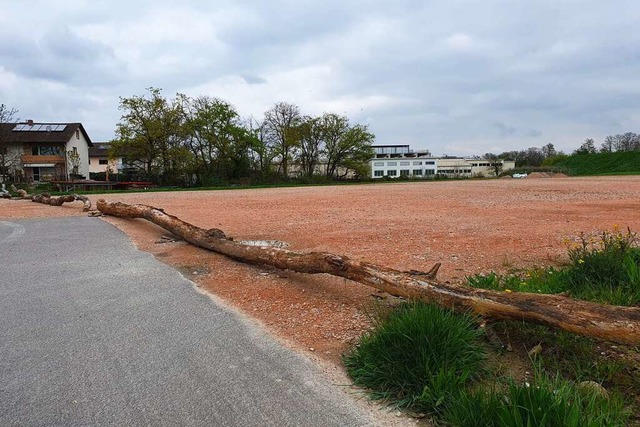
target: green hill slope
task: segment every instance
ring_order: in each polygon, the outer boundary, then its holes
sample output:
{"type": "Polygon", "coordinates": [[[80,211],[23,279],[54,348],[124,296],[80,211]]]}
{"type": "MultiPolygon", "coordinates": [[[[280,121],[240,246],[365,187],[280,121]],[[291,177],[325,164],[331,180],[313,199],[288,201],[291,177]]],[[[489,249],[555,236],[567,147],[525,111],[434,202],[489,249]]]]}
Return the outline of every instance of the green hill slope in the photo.
{"type": "Polygon", "coordinates": [[[565,170],[572,175],[612,175],[635,174],[640,174],[640,152],[635,151],[631,152],[622,152],[572,155],[554,165],[554,167],[560,170],[565,170]]]}

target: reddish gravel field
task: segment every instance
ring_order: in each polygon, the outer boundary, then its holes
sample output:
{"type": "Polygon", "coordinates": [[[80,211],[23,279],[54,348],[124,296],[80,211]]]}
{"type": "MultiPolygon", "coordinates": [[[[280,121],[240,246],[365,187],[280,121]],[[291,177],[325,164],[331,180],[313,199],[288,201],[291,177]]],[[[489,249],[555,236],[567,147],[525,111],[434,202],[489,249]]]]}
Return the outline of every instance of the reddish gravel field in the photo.
{"type": "MultiPolygon", "coordinates": [[[[619,177],[446,181],[322,187],[116,194],[90,197],[94,200],[103,197],[109,200],[153,205],[203,228],[219,228],[237,240],[258,239],[283,241],[298,251],[328,251],[402,270],[427,270],[436,262],[443,263],[438,277],[444,281],[459,281],[470,274],[538,265],[555,265],[564,259],[566,251],[564,240],[585,232],[609,230],[615,225],[640,231],[640,177],[619,177]]],[[[345,280],[326,276],[309,276],[244,265],[215,254],[164,238],[167,232],[142,220],[104,218],[131,236],[139,247],[178,269],[200,286],[256,319],[293,346],[311,353],[325,361],[338,362],[341,354],[369,325],[367,313],[382,296],[374,290],[345,280]]],[[[80,202],[52,208],[27,201],[0,200],[0,219],[82,215],[80,202]]]]}

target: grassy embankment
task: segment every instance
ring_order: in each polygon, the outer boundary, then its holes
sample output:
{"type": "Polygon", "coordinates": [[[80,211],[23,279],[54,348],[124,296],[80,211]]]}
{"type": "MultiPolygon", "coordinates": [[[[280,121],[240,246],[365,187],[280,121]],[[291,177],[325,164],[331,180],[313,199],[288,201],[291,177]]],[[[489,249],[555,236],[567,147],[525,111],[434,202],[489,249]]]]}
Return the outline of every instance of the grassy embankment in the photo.
{"type": "Polygon", "coordinates": [[[552,166],[556,169],[569,171],[571,175],[580,176],[640,174],[640,152],[632,151],[634,152],[622,152],[570,155],[552,166]]]}

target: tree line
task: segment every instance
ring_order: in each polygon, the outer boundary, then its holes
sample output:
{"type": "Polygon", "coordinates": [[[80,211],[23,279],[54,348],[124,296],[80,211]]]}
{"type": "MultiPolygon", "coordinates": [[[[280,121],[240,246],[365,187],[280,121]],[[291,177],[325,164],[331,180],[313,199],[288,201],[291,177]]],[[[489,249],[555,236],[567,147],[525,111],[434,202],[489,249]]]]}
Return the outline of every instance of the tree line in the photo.
{"type": "Polygon", "coordinates": [[[574,154],[593,154],[598,152],[603,153],[619,152],[640,151],[640,135],[632,132],[627,132],[622,134],[610,135],[605,138],[599,149],[596,147],[595,142],[592,138],[587,138],[583,144],[578,149],[574,151],[574,154]]]}
{"type": "MultiPolygon", "coordinates": [[[[499,159],[514,160],[517,167],[529,167],[552,166],[569,156],[561,151],[557,151],[552,143],[550,143],[542,147],[532,147],[522,150],[509,151],[498,154],[492,153],[485,153],[484,158],[490,160],[499,159]]],[[[640,135],[632,132],[627,132],[622,134],[610,135],[604,138],[603,142],[598,149],[593,138],[588,138],[575,150],[571,154],[575,155],[600,153],[621,152],[640,151],[640,135]]]]}
{"type": "Polygon", "coordinates": [[[295,177],[323,176],[329,179],[339,179],[347,177],[366,177],[368,173],[368,161],[375,155],[371,146],[375,137],[364,125],[350,123],[348,117],[333,113],[325,113],[319,116],[303,115],[297,105],[280,101],[265,112],[261,121],[253,118],[242,119],[232,104],[218,98],[206,96],[190,97],[179,93],[172,99],[165,98],[159,88],[148,88],[145,95],[120,98],[121,121],[116,126],[115,139],[111,141],[109,152],[111,158],[123,158],[130,174],[165,185],[208,185],[237,181],[257,182],[295,177]]]}

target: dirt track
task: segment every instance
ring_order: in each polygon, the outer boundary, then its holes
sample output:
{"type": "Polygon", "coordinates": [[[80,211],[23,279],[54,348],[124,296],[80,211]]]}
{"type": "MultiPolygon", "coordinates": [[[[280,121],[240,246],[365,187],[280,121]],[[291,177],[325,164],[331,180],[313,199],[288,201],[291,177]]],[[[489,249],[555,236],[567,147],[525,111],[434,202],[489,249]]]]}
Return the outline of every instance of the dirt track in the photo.
{"type": "MultiPolygon", "coordinates": [[[[564,240],[585,232],[610,229],[615,225],[640,231],[640,177],[608,177],[604,178],[581,178],[397,183],[351,186],[122,194],[104,196],[109,200],[153,205],[203,228],[218,228],[237,239],[276,239],[289,243],[292,249],[304,251],[329,251],[399,269],[427,270],[436,262],[441,262],[440,280],[456,281],[475,273],[538,265],[551,265],[563,261],[566,251],[564,240]]],[[[143,220],[106,219],[130,235],[139,247],[180,270],[197,283],[265,324],[270,329],[294,345],[312,352],[322,359],[337,362],[343,350],[369,326],[367,312],[380,297],[374,290],[341,279],[322,276],[313,277],[243,265],[218,255],[165,239],[165,231],[143,220]]],[[[0,200],[0,219],[74,215],[83,215],[80,202],[56,208],[24,201],[0,200]]],[[[103,196],[91,196],[94,201],[103,196]]]]}

